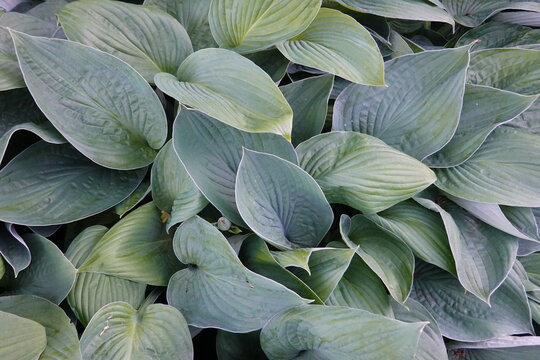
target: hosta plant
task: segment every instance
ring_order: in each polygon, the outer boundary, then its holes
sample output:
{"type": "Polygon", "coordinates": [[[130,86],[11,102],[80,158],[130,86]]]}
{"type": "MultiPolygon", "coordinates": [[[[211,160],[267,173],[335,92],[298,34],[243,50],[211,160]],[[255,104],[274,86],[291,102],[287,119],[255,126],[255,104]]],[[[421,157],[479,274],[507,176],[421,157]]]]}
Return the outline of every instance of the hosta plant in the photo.
{"type": "Polygon", "coordinates": [[[540,0],[158,0],[132,1],[90,0],[3,0],[0,21],[0,360],[281,360],[302,359],[325,360],[538,360],[540,354],[540,234],[540,0]]]}

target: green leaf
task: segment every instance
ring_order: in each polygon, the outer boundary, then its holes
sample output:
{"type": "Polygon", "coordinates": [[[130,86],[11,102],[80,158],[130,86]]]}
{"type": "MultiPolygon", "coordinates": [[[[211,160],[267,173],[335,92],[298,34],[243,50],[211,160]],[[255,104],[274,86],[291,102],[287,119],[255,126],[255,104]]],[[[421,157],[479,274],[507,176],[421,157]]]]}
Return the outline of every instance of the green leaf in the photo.
{"type": "Polygon", "coordinates": [[[17,131],[22,130],[30,131],[49,143],[65,143],[64,139],[44,116],[36,105],[29,92],[25,89],[16,89],[9,91],[0,91],[0,162],[1,162],[11,138],[17,131]]]}
{"type": "MultiPolygon", "coordinates": [[[[495,15],[493,18],[494,21],[507,22],[505,23],[517,24],[526,26],[539,27],[540,23],[540,13],[538,10],[538,4],[531,4],[526,2],[521,4],[520,8],[534,11],[517,11],[501,12],[495,15]]],[[[516,10],[518,7],[516,4],[516,10]]]]}
{"type": "Polygon", "coordinates": [[[532,254],[525,257],[521,257],[519,260],[523,266],[527,273],[529,280],[535,285],[540,287],[540,253],[532,254]]]}
{"type": "Polygon", "coordinates": [[[511,92],[478,85],[467,85],[465,89],[464,101],[458,126],[452,139],[440,150],[423,161],[431,167],[450,167],[460,165],[468,159],[477,151],[488,136],[495,128],[514,119],[530,107],[539,96],[526,96],[511,92]]]}
{"type": "Polygon", "coordinates": [[[491,21],[470,30],[460,37],[455,46],[462,46],[478,40],[471,49],[475,51],[492,48],[516,47],[536,49],[540,50],[540,30],[518,25],[504,23],[495,21],[491,21]]]}
{"type": "Polygon", "coordinates": [[[208,13],[210,8],[211,0],[145,0],[143,5],[158,8],[170,14],[180,22],[188,33],[195,50],[212,47],[218,47],[212,36],[209,25],[208,13]]]}
{"type": "Polygon", "coordinates": [[[31,15],[47,22],[52,23],[56,25],[57,23],[56,13],[61,9],[69,3],[65,0],[46,0],[38,4],[26,12],[26,14],[31,15]]]}
{"type": "Polygon", "coordinates": [[[345,204],[367,213],[374,213],[388,208],[395,204],[412,196],[427,187],[436,180],[434,173],[426,166],[415,159],[388,146],[380,140],[368,135],[352,132],[332,132],[317,136],[299,145],[297,151],[300,161],[300,166],[313,176],[323,190],[329,202],[345,204]]]}
{"type": "Polygon", "coordinates": [[[167,230],[169,230],[172,226],[184,221],[200,212],[209,203],[198,189],[193,181],[185,169],[174,150],[172,141],[169,141],[159,152],[154,162],[151,173],[152,195],[154,201],[157,207],[163,211],[169,213],[170,217],[167,222],[167,230]]]}
{"type": "Polygon", "coordinates": [[[0,311],[0,357],[5,360],[37,360],[46,347],[47,342],[45,328],[37,322],[5,312],[0,311]]]}
{"type": "Polygon", "coordinates": [[[114,302],[103,307],[96,313],[86,328],[81,338],[81,351],[83,360],[93,360],[104,359],[113,360],[136,359],[152,359],[169,360],[184,359],[188,360],[193,359],[193,347],[187,324],[181,313],[171,306],[160,304],[153,304],[137,310],[127,303],[121,302],[114,302]]]}
{"type": "Polygon", "coordinates": [[[134,281],[157,286],[165,286],[168,282],[171,275],[182,266],[172,254],[172,236],[167,234],[166,229],[160,218],[160,212],[151,202],[141,206],[122,219],[105,234],[99,241],[88,257],[79,268],[79,272],[96,272],[134,281]]]}
{"type": "Polygon", "coordinates": [[[267,48],[277,43],[293,37],[302,32],[314,19],[321,6],[321,0],[253,0],[249,1],[237,0],[212,0],[209,16],[210,29],[217,43],[223,48],[228,48],[238,52],[252,52],[256,50],[267,48]]]}
{"type": "Polygon", "coordinates": [[[283,78],[287,72],[287,69],[290,63],[288,59],[283,56],[276,48],[270,48],[272,49],[263,50],[243,55],[252,61],[267,73],[271,77],[274,82],[279,83],[283,78]]]}
{"type": "Polygon", "coordinates": [[[354,256],[348,268],[334,290],[328,298],[325,304],[336,306],[343,306],[365,310],[375,314],[379,314],[389,317],[393,317],[393,313],[384,283],[380,279],[359,256],[354,256]]]}
{"type": "Polygon", "coordinates": [[[238,212],[235,197],[235,186],[236,176],[242,156],[243,148],[270,153],[297,164],[296,154],[292,145],[279,135],[263,133],[247,133],[232,127],[196,111],[181,110],[174,124],[173,137],[174,148],[192,179],[207,199],[226,217],[234,223],[245,227],[244,222],[238,212]]]}
{"type": "Polygon", "coordinates": [[[260,346],[260,331],[243,334],[233,333],[218,330],[216,338],[216,351],[219,360],[267,360],[267,358],[262,350],[260,346]]]}
{"type": "Polygon", "coordinates": [[[5,264],[2,256],[0,256],[0,280],[4,277],[5,273],[5,264]]]}
{"type": "Polygon", "coordinates": [[[303,249],[298,249],[283,251],[271,251],[271,253],[274,258],[281,266],[285,268],[290,267],[294,267],[299,268],[304,270],[311,275],[309,264],[309,260],[313,252],[314,248],[305,248],[303,249]]]}
{"type": "Polygon", "coordinates": [[[20,70],[12,40],[8,28],[18,31],[37,36],[43,36],[48,37],[52,35],[56,28],[53,24],[48,23],[30,15],[14,12],[0,14],[0,91],[4,91],[13,89],[26,87],[22,74],[20,70]]]}
{"type": "Polygon", "coordinates": [[[46,299],[54,303],[59,304],[66,298],[75,281],[76,269],[55,245],[47,239],[36,234],[24,234],[23,238],[29,249],[32,256],[32,260],[29,266],[18,274],[16,278],[11,273],[0,280],[0,287],[3,295],[35,295],[46,299]]]}
{"type": "Polygon", "coordinates": [[[370,87],[354,84],[346,88],[336,99],[333,118],[333,130],[342,130],[362,132],[379,138],[389,145],[398,149],[420,160],[441,149],[452,137],[458,125],[465,87],[465,79],[469,58],[469,47],[431,51],[398,57],[385,63],[386,79],[388,87],[370,87]]]}
{"type": "Polygon", "coordinates": [[[102,0],[79,0],[68,5],[57,13],[59,21],[68,39],[93,47],[116,56],[130,65],[149,82],[153,82],[154,75],[160,72],[167,72],[175,74],[182,61],[193,52],[191,41],[185,29],[171,16],[160,10],[116,1],[102,0]]]}
{"type": "Polygon", "coordinates": [[[487,340],[500,336],[528,333],[532,332],[530,315],[525,292],[518,276],[512,271],[500,287],[491,298],[491,305],[487,304],[464,290],[457,280],[448,273],[430,265],[425,264],[417,268],[417,273],[414,284],[414,289],[411,296],[421,303],[431,314],[437,322],[443,336],[451,339],[470,342],[487,340]]]}
{"type": "Polygon", "coordinates": [[[456,22],[468,27],[476,27],[492,16],[504,10],[515,9],[522,9],[540,11],[540,4],[536,4],[532,2],[509,0],[440,0],[449,13],[453,16],[456,22]]]}
{"type": "Polygon", "coordinates": [[[361,310],[341,307],[315,306],[296,307],[279,314],[266,324],[261,333],[261,343],[263,350],[270,360],[287,359],[363,360],[393,359],[398,360],[413,359],[420,334],[425,323],[406,324],[395,320],[361,310]]]}
{"type": "Polygon", "coordinates": [[[414,358],[420,360],[436,360],[447,359],[446,352],[446,347],[438,326],[435,320],[425,307],[413,299],[409,298],[403,305],[392,301],[392,306],[396,319],[406,322],[428,322],[428,323],[421,333],[416,353],[414,358]]]}
{"type": "Polygon", "coordinates": [[[477,202],[494,203],[511,206],[534,207],[540,207],[540,183],[538,179],[540,175],[540,136],[511,128],[499,127],[490,135],[478,151],[464,163],[459,166],[435,170],[438,179],[435,185],[442,190],[454,196],[477,202]]]}
{"type": "Polygon", "coordinates": [[[189,324],[202,328],[213,327],[232,332],[249,332],[259,329],[276,313],[291,307],[303,304],[305,300],[278,283],[254,273],[244,267],[225,238],[215,227],[197,216],[183,223],[177,230],[174,239],[174,250],[179,259],[189,267],[174,274],[170,281],[167,292],[168,303],[182,311],[189,324]]]}
{"type": "Polygon", "coordinates": [[[27,86],[39,107],[59,132],[76,148],[86,156],[97,163],[106,167],[125,170],[143,167],[152,162],[158,149],[164,144],[167,133],[167,125],[165,114],[157,96],[143,78],[128,65],[116,57],[77,43],[63,40],[34,37],[17,32],[11,31],[20,64],[27,86]]]}
{"type": "MultiPolygon", "coordinates": [[[[95,313],[104,306],[110,303],[118,301],[123,301],[137,308],[141,304],[144,299],[146,285],[115,277],[97,273],[78,273],[75,283],[69,294],[67,299],[69,304],[76,316],[83,325],[86,326],[95,313]]],[[[105,226],[96,225],[87,228],[80,233],[72,242],[66,252],[66,257],[72,262],[75,267],[80,267],[88,257],[95,246],[108,230],[105,226]]]]}
{"type": "Polygon", "coordinates": [[[101,167],[87,159],[69,145],[54,145],[39,141],[22,152],[0,171],[0,191],[3,195],[0,199],[0,219],[12,223],[37,226],[67,223],[91,216],[107,209],[120,202],[136,189],[145,173],[146,169],[131,171],[117,171],[101,167]]]}
{"type": "Polygon", "coordinates": [[[40,297],[24,295],[10,296],[0,297],[0,311],[7,312],[40,324],[45,328],[46,336],[46,345],[45,349],[38,360],[81,360],[78,336],[75,326],[71,323],[69,318],[60,307],[40,297]]]}
{"type": "Polygon", "coordinates": [[[413,274],[415,261],[412,252],[403,242],[392,235],[381,230],[373,223],[360,215],[355,216],[351,219],[346,215],[342,215],[340,221],[340,232],[343,239],[348,246],[356,249],[357,253],[362,259],[379,277],[388,289],[393,298],[402,303],[408,298],[413,281],[413,274]]]}
{"type": "Polygon", "coordinates": [[[286,99],[292,107],[294,116],[293,117],[292,142],[295,146],[302,142],[312,137],[321,133],[326,119],[330,94],[333,87],[334,77],[331,75],[320,75],[322,76],[313,77],[302,80],[280,87],[286,99]]]}
{"type": "Polygon", "coordinates": [[[336,75],[356,83],[368,85],[384,85],[384,67],[382,57],[376,43],[366,29],[353,18],[336,10],[323,8],[305,31],[281,43],[277,44],[277,48],[292,62],[322,70],[336,75]]]}
{"type": "Polygon", "coordinates": [[[499,338],[477,343],[454,343],[449,346],[449,354],[452,359],[496,360],[506,360],[510,359],[529,360],[537,360],[540,349],[540,337],[534,336],[517,337],[509,336],[499,338]]]}
{"type": "Polygon", "coordinates": [[[18,233],[14,225],[0,222],[0,253],[13,270],[14,277],[18,276],[19,272],[27,268],[31,261],[31,255],[29,249],[24,240],[18,233]]]}
{"type": "Polygon", "coordinates": [[[328,231],[333,221],[333,212],[318,184],[311,176],[294,164],[273,155],[244,149],[244,153],[239,167],[236,182],[236,200],[240,214],[248,226],[258,235],[273,245],[281,249],[289,249],[303,247],[316,247],[328,231]]]}
{"type": "Polygon", "coordinates": [[[292,127],[292,111],[279,89],[273,82],[270,76],[248,59],[231,51],[223,49],[204,49],[196,52],[188,57],[181,65],[178,70],[177,77],[170,74],[162,73],[155,75],[155,81],[158,88],[181,103],[196,109],[225,123],[241,130],[252,132],[273,132],[290,139],[292,127]]]}
{"type": "Polygon", "coordinates": [[[121,217],[122,217],[128,212],[138,205],[151,191],[151,184],[150,180],[145,178],[133,192],[125,199],[114,207],[114,212],[121,217]]]}
{"type": "Polygon", "coordinates": [[[439,215],[425,208],[413,200],[406,200],[380,213],[371,215],[363,215],[368,219],[385,231],[401,240],[410,247],[414,254],[423,260],[444,269],[453,274],[456,273],[455,265],[450,245],[443,221],[439,215]]]}

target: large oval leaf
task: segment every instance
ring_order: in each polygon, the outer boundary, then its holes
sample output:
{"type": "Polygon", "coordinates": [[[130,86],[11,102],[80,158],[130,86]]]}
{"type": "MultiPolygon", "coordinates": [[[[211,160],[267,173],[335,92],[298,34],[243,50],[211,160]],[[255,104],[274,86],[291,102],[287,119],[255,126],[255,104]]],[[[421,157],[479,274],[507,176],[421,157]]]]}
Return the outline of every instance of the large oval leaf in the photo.
{"type": "Polygon", "coordinates": [[[78,336],[75,326],[71,323],[69,318],[60,307],[40,297],[24,295],[12,296],[0,297],[0,311],[10,313],[33,321],[40,324],[45,328],[46,336],[46,347],[38,360],[81,360],[78,336]]]}
{"type": "Polygon", "coordinates": [[[386,143],[420,160],[442,148],[452,137],[458,125],[465,87],[465,78],[469,59],[468,46],[455,49],[448,49],[437,51],[429,51],[411,55],[402,56],[385,63],[387,87],[371,87],[355,84],[350,85],[337,97],[334,109],[333,130],[357,131],[378,137],[386,143]]]}
{"type": "Polygon", "coordinates": [[[132,359],[189,360],[193,359],[193,347],[188,327],[184,318],[178,310],[170,306],[161,304],[154,304],[142,307],[138,311],[128,304],[123,302],[113,302],[100,309],[94,316],[86,328],[81,338],[81,351],[83,360],[123,360],[132,359]]]}
{"type": "Polygon", "coordinates": [[[248,1],[240,0],[213,0],[211,6],[209,15],[210,27],[213,35],[220,47],[227,48],[240,52],[248,52],[269,47],[281,41],[294,37],[304,30],[314,19],[321,5],[321,0],[252,0],[248,1]]]}
{"type": "Polygon", "coordinates": [[[261,333],[261,343],[263,350],[270,360],[295,359],[356,360],[377,360],[381,359],[396,360],[413,359],[420,333],[426,323],[416,323],[408,324],[361,310],[341,307],[328,307],[315,305],[309,306],[295,307],[276,316],[264,327],[261,333]]]}
{"type": "Polygon", "coordinates": [[[435,185],[442,190],[454,196],[478,202],[503,204],[509,206],[540,207],[540,183],[538,179],[540,175],[540,136],[511,128],[498,127],[488,138],[477,152],[463,164],[455,167],[434,170],[438,179],[435,185]]]}
{"type": "Polygon", "coordinates": [[[200,212],[208,203],[206,199],[198,189],[182,164],[174,150],[172,142],[170,140],[159,152],[152,167],[151,174],[151,178],[152,196],[155,203],[158,208],[170,215],[167,221],[167,227],[168,231],[174,225],[186,220],[200,212]]]}
{"type": "Polygon", "coordinates": [[[540,44],[538,44],[540,37],[540,31],[537,29],[532,29],[528,27],[495,21],[491,21],[468,31],[457,41],[456,46],[462,46],[478,40],[472,47],[474,51],[492,48],[517,47],[530,48],[540,50],[540,44]]]}
{"type": "Polygon", "coordinates": [[[63,40],[34,37],[17,32],[11,31],[20,65],[27,86],[39,107],[60,133],[76,148],[86,156],[102,166],[124,170],[143,167],[152,162],[158,149],[164,144],[167,133],[167,125],[164,111],[155,93],[142,77],[127,64],[113,56],[77,43],[63,40]]]}
{"type": "Polygon", "coordinates": [[[370,85],[384,85],[384,67],[382,57],[375,41],[366,29],[353,18],[336,10],[323,8],[319,12],[317,16],[304,32],[281,43],[277,44],[277,48],[292,62],[322,70],[339,76],[356,83],[370,85]]]}
{"type": "Polygon", "coordinates": [[[114,276],[125,279],[157,286],[164,286],[168,283],[170,276],[182,266],[172,254],[172,236],[167,234],[165,225],[161,222],[160,213],[152,202],[138,208],[122,219],[105,234],[99,241],[88,257],[79,268],[79,272],[95,272],[114,276]]]}
{"type": "Polygon", "coordinates": [[[524,1],[516,0],[440,0],[444,6],[457,22],[468,27],[476,27],[490,17],[504,10],[513,9],[533,10],[540,11],[540,4],[536,4],[532,1],[522,0],[524,1]]]}
{"type": "Polygon", "coordinates": [[[37,226],[67,223],[85,218],[110,208],[124,199],[137,187],[145,173],[145,169],[130,171],[119,171],[103,168],[88,160],[69,145],[54,145],[43,142],[38,142],[21,153],[0,171],[0,191],[3,195],[0,199],[0,219],[12,223],[37,226]]]}
{"type": "Polygon", "coordinates": [[[182,110],[178,116],[174,124],[173,136],[174,148],[192,179],[207,199],[226,217],[236,224],[246,226],[238,212],[235,197],[235,188],[236,176],[242,156],[243,148],[274,154],[293,163],[297,163],[296,154],[292,145],[279,135],[264,133],[249,133],[236,129],[199,112],[195,111],[182,110]]]}
{"type": "Polygon", "coordinates": [[[0,357],[5,360],[34,360],[39,359],[41,353],[45,350],[47,342],[45,328],[37,322],[5,312],[0,311],[0,357]]]}
{"type": "Polygon", "coordinates": [[[215,227],[197,216],[183,223],[177,230],[174,239],[174,248],[176,256],[189,267],[174,274],[170,281],[167,292],[168,303],[182,311],[189,324],[202,328],[211,327],[223,329],[232,332],[249,332],[259,329],[276,313],[291,307],[303,304],[306,301],[282,285],[269,279],[254,273],[244,267],[225,238],[215,227]]]}
{"type": "Polygon", "coordinates": [[[153,82],[154,75],[160,72],[167,72],[175,74],[180,64],[193,51],[190,39],[185,29],[171,16],[160,10],[116,1],[102,0],[79,0],[64,7],[57,14],[60,23],[68,39],[93,47],[111,54],[128,63],[148,81],[153,82]]]}
{"type": "Polygon", "coordinates": [[[244,154],[240,163],[236,183],[236,200],[240,214],[248,226],[258,235],[276,247],[286,249],[301,247],[314,247],[318,245],[331,226],[333,219],[333,212],[317,182],[308,174],[292,163],[272,155],[244,149],[244,154]]]}
{"type": "Polygon", "coordinates": [[[270,76],[248,59],[231,51],[223,49],[204,49],[196,52],[188,57],[180,66],[176,77],[170,74],[163,73],[155,75],[155,81],[160,90],[184,104],[194,108],[238,129],[253,132],[273,132],[290,139],[292,128],[292,110],[277,86],[273,82],[270,76]]]}
{"type": "Polygon", "coordinates": [[[332,132],[317,136],[299,145],[297,149],[301,167],[314,177],[323,190],[329,202],[345,204],[367,213],[376,213],[412,196],[425,188],[435,181],[435,175],[429,168],[415,159],[388,146],[382,141],[371,136],[354,132],[332,132]]]}

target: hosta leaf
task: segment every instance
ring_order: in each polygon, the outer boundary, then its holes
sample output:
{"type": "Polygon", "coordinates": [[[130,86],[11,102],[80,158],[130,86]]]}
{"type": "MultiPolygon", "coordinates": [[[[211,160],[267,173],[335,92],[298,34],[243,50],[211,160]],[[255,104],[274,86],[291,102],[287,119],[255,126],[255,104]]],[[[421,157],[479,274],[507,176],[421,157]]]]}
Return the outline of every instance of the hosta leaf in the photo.
{"type": "Polygon", "coordinates": [[[454,274],[456,273],[455,264],[443,221],[439,215],[425,208],[413,200],[406,200],[380,213],[371,215],[364,216],[383,230],[391,234],[406,243],[417,256],[425,261],[433,264],[454,274]]]}
{"type": "Polygon", "coordinates": [[[198,189],[182,164],[174,150],[172,142],[170,140],[159,152],[154,162],[151,173],[152,189],[152,196],[155,203],[158,208],[171,215],[167,222],[167,231],[174,225],[186,220],[200,212],[208,203],[206,199],[198,189]]]}
{"type": "Polygon", "coordinates": [[[540,183],[538,179],[540,175],[540,136],[511,128],[498,127],[488,138],[477,152],[463,164],[455,167],[435,170],[438,179],[435,185],[442,190],[454,196],[477,202],[496,203],[511,206],[534,207],[540,207],[540,183]]]}
{"type": "Polygon", "coordinates": [[[146,169],[130,171],[119,171],[103,168],[88,160],[68,144],[60,145],[54,145],[39,141],[22,152],[0,171],[0,191],[3,195],[0,199],[0,219],[9,222],[20,224],[40,226],[66,223],[85,218],[105,210],[120,202],[136,189],[145,173],[146,169]]]}
{"type": "Polygon", "coordinates": [[[170,276],[182,266],[172,254],[172,235],[167,234],[166,229],[160,218],[160,212],[152,202],[139,207],[122,219],[105,234],[99,241],[88,257],[79,268],[79,272],[95,272],[114,276],[125,279],[157,286],[164,286],[168,283],[170,276]]]}
{"type": "Polygon", "coordinates": [[[173,135],[174,148],[192,179],[207,199],[232,222],[241,226],[245,225],[237,210],[235,195],[235,186],[236,176],[244,148],[270,153],[297,164],[296,154],[292,145],[279,135],[258,133],[247,133],[222,123],[204,114],[194,111],[182,110],[175,121],[173,135]]]}
{"type": "Polygon", "coordinates": [[[382,57],[375,42],[367,30],[353,18],[336,10],[323,8],[319,12],[317,16],[304,32],[281,43],[277,44],[277,48],[292,62],[322,70],[339,76],[352,82],[369,85],[384,85],[384,67],[382,57]]]}
{"type": "Polygon", "coordinates": [[[267,358],[262,350],[260,346],[260,331],[242,334],[232,333],[218,330],[216,338],[216,351],[219,360],[267,360],[267,358]]]}
{"type": "Polygon", "coordinates": [[[328,298],[326,302],[327,305],[344,306],[361,309],[376,314],[393,317],[393,313],[384,283],[379,278],[359,256],[354,256],[348,268],[334,290],[328,298]]]}
{"type": "Polygon", "coordinates": [[[40,297],[24,295],[12,296],[0,297],[0,311],[10,313],[33,321],[40,324],[45,328],[46,336],[46,347],[41,355],[38,360],[81,360],[78,336],[75,326],[71,324],[69,318],[60,307],[40,297]]]}
{"type": "Polygon", "coordinates": [[[16,279],[11,273],[0,280],[0,287],[2,294],[9,295],[34,295],[39,296],[57,304],[61,303],[67,296],[75,281],[76,269],[55,245],[47,239],[36,234],[26,234],[22,236],[32,255],[32,260],[29,266],[18,274],[16,279]]]}
{"type": "Polygon", "coordinates": [[[313,252],[314,248],[307,248],[303,249],[298,249],[283,251],[270,251],[275,260],[283,267],[294,267],[299,268],[305,270],[308,274],[312,274],[311,273],[309,265],[309,260],[313,252]]]}
{"type": "Polygon", "coordinates": [[[121,217],[138,205],[151,191],[151,183],[149,179],[144,179],[135,190],[125,199],[121,202],[117,204],[114,208],[115,213],[121,217]]]}
{"type": "Polygon", "coordinates": [[[174,274],[170,281],[167,292],[168,303],[182,311],[189,324],[202,328],[213,327],[232,332],[249,332],[259,329],[275,314],[285,309],[302,304],[305,300],[278,283],[254,273],[244,267],[222,234],[210,224],[197,216],[183,223],[177,230],[174,239],[174,248],[176,256],[189,267],[174,274]]]}
{"type": "Polygon", "coordinates": [[[490,17],[501,11],[511,9],[520,9],[540,11],[540,4],[535,4],[531,2],[516,0],[440,0],[444,6],[457,22],[468,27],[475,27],[479,25],[490,17]]]}
{"type": "Polygon", "coordinates": [[[263,329],[261,333],[261,343],[263,350],[270,360],[285,359],[362,360],[389,359],[387,360],[412,359],[416,349],[420,333],[426,323],[418,323],[408,324],[361,310],[342,307],[327,307],[314,305],[297,307],[288,310],[274,317],[263,329]]]}
{"type": "Polygon", "coordinates": [[[507,22],[505,23],[517,24],[526,26],[539,27],[540,25],[540,12],[538,12],[538,5],[536,4],[530,5],[524,2],[522,8],[527,8],[536,11],[515,11],[503,12],[496,14],[493,18],[494,21],[507,22]]]}
{"type": "Polygon", "coordinates": [[[5,312],[0,311],[0,357],[5,360],[38,360],[46,347],[47,342],[45,328],[37,322],[21,317],[5,312]]]}
{"type": "Polygon", "coordinates": [[[238,209],[244,221],[255,233],[276,247],[284,249],[303,247],[314,247],[318,245],[331,226],[333,219],[333,212],[318,184],[311,176],[297,166],[274,155],[244,149],[244,153],[239,166],[235,192],[238,209]]]}
{"type": "Polygon", "coordinates": [[[281,41],[294,37],[303,31],[314,19],[321,5],[321,0],[253,0],[249,1],[237,0],[214,0],[211,4],[209,16],[210,27],[213,35],[220,47],[227,48],[240,52],[248,52],[269,47],[281,41]]]}
{"type": "Polygon", "coordinates": [[[98,311],[87,326],[81,338],[81,351],[83,360],[94,360],[103,359],[114,360],[137,359],[151,359],[170,360],[183,359],[188,360],[193,359],[193,347],[190,334],[185,320],[181,313],[171,306],[160,304],[153,304],[137,310],[127,303],[121,302],[114,302],[105,306],[98,311]]]}
{"type": "Polygon", "coordinates": [[[287,69],[290,63],[288,59],[283,56],[276,48],[270,48],[272,49],[263,50],[243,55],[252,61],[267,73],[271,77],[274,82],[280,82],[283,78],[287,72],[287,69]]]}
{"type": "Polygon", "coordinates": [[[5,264],[3,259],[4,258],[0,256],[0,280],[4,277],[5,273],[5,264]]]}
{"type": "Polygon", "coordinates": [[[316,135],[320,134],[323,128],[326,118],[330,93],[332,89],[334,77],[331,75],[320,75],[322,76],[313,77],[302,80],[280,87],[280,88],[293,110],[293,115],[292,142],[295,146],[304,141],[316,135]]]}
{"type": "Polygon", "coordinates": [[[540,49],[540,30],[518,25],[508,24],[495,21],[491,21],[468,31],[457,41],[456,46],[462,46],[478,40],[480,40],[473,45],[471,49],[475,51],[492,48],[515,47],[522,47],[540,49]]]}
{"type": "Polygon", "coordinates": [[[540,254],[532,254],[525,257],[520,258],[520,261],[527,273],[529,280],[535,285],[540,287],[540,254]]]}
{"type": "Polygon", "coordinates": [[[348,246],[356,249],[357,253],[362,259],[381,279],[389,291],[393,298],[402,303],[406,300],[410,293],[413,280],[414,262],[414,257],[411,251],[403,242],[392,235],[384,232],[371,222],[361,215],[354,216],[351,220],[347,215],[342,215],[340,221],[340,232],[343,239],[348,246]]]}
{"type": "Polygon", "coordinates": [[[143,5],[159,8],[165,11],[177,19],[183,26],[188,33],[195,50],[211,47],[216,47],[216,43],[212,36],[209,25],[208,13],[210,8],[211,0],[145,0],[143,5]]]}
{"type": "Polygon", "coordinates": [[[537,360],[540,349],[540,337],[534,336],[516,337],[508,336],[477,343],[454,343],[449,346],[449,354],[452,359],[491,360],[506,360],[510,359],[531,360],[537,360]]]}
{"type": "MultiPolygon", "coordinates": [[[[141,304],[144,299],[146,285],[115,277],[97,273],[78,273],[75,283],[69,294],[67,299],[70,306],[81,323],[86,326],[92,317],[99,309],[108,304],[117,301],[123,301],[128,303],[136,308],[141,304]]],[[[66,256],[72,262],[75,267],[80,267],[88,257],[95,246],[108,230],[105,226],[96,225],[85,229],[73,240],[66,252],[66,256]]]]}
{"type": "Polygon", "coordinates": [[[0,221],[0,253],[13,270],[14,276],[17,277],[19,273],[29,265],[31,261],[31,255],[28,247],[23,239],[18,233],[13,224],[1,223],[0,221]]]}
{"type": "Polygon", "coordinates": [[[379,138],[388,144],[418,159],[422,159],[442,148],[452,137],[458,125],[465,87],[465,78],[469,59],[468,46],[455,49],[448,49],[437,51],[429,51],[411,55],[402,56],[385,63],[386,72],[385,76],[388,87],[371,87],[355,84],[350,85],[338,97],[334,106],[333,129],[362,132],[379,138]]]}
{"type": "Polygon", "coordinates": [[[26,89],[16,89],[9,91],[0,91],[0,162],[1,162],[11,137],[19,130],[24,130],[29,131],[37,135],[47,142],[54,143],[62,143],[66,141],[63,138],[46,118],[42,114],[35,104],[31,96],[26,89]]]}
{"type": "Polygon", "coordinates": [[[458,126],[452,139],[440,151],[425,159],[425,163],[432,167],[449,167],[461,164],[471,157],[480,147],[490,133],[497,127],[513,119],[528,109],[539,96],[526,96],[511,92],[484,86],[474,85],[467,85],[465,90],[464,101],[458,126]]]}
{"type": "Polygon", "coordinates": [[[128,63],[148,81],[152,83],[155,74],[162,72],[176,73],[178,67],[185,58],[193,52],[191,42],[185,29],[171,16],[160,10],[116,1],[102,0],[79,0],[68,5],[58,12],[58,19],[68,39],[88,45],[111,54],[128,63]]]}
{"type": "Polygon", "coordinates": [[[444,22],[453,25],[454,21],[450,15],[442,9],[438,7],[421,0],[383,0],[379,1],[363,0],[334,0],[337,2],[351,9],[385,17],[412,20],[419,20],[440,22],[444,22]]]}
{"type": "Polygon", "coordinates": [[[248,59],[231,51],[223,49],[204,49],[196,52],[188,57],[180,66],[176,77],[170,74],[160,73],[155,76],[155,81],[160,90],[184,104],[194,108],[227,124],[242,130],[252,132],[273,132],[290,139],[292,127],[292,111],[279,89],[273,82],[270,76],[248,59]]]}
{"type": "Polygon", "coordinates": [[[0,14],[0,91],[26,87],[22,74],[20,70],[12,40],[8,28],[26,33],[31,35],[48,37],[52,35],[56,28],[55,26],[30,15],[13,12],[0,14]]]}
{"type": "Polygon", "coordinates": [[[418,269],[414,284],[414,289],[411,296],[421,303],[431,314],[437,322],[443,336],[456,340],[470,342],[486,340],[505,335],[528,333],[532,332],[530,315],[525,292],[519,278],[515,273],[511,272],[504,282],[491,298],[491,305],[486,304],[472,294],[465,292],[459,282],[448,273],[435,267],[426,264],[418,269]]]}
{"type": "Polygon", "coordinates": [[[124,62],[113,56],[80,44],[63,40],[39,38],[12,31],[18,58],[27,86],[39,107],[60,133],[76,148],[86,156],[102,166],[124,170],[143,167],[152,162],[158,149],[164,144],[167,133],[167,126],[165,114],[156,95],[143,78],[124,62]]]}
{"type": "MultiPolygon", "coordinates": [[[[239,253],[239,257],[244,265],[249,269],[267,278],[274,280],[292,290],[304,298],[308,299],[312,299],[317,303],[322,305],[324,303],[317,294],[296,275],[286,269],[284,265],[277,261],[278,258],[274,252],[269,251],[267,244],[260,238],[252,233],[243,243],[239,253]]],[[[307,250],[305,249],[299,249],[293,251],[307,250]]]]}
{"type": "Polygon", "coordinates": [[[56,24],[57,22],[56,13],[61,9],[69,3],[65,0],[46,0],[38,4],[26,12],[26,14],[31,15],[48,22],[56,24]]]}
{"type": "Polygon", "coordinates": [[[323,190],[329,202],[345,204],[367,213],[378,212],[412,196],[425,188],[435,181],[435,176],[429,168],[415,159],[388,146],[380,140],[368,135],[352,132],[332,132],[317,136],[299,145],[297,149],[300,161],[300,166],[313,176],[323,190]]]}

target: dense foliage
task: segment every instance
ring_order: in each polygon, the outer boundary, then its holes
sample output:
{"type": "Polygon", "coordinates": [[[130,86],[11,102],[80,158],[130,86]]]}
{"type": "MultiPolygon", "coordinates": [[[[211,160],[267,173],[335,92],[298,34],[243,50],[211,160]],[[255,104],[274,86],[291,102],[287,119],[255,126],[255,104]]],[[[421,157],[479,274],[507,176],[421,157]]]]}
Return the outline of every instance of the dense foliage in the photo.
{"type": "Polygon", "coordinates": [[[146,0],[143,5],[109,0],[3,0],[0,27],[0,360],[186,360],[193,359],[250,360],[264,359],[377,360],[419,359],[539,360],[540,354],[540,271],[540,28],[540,0],[146,0]]]}

